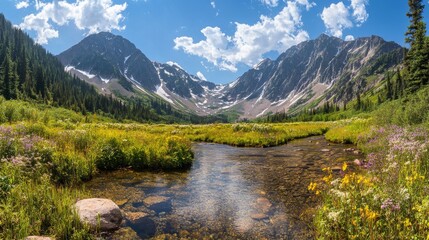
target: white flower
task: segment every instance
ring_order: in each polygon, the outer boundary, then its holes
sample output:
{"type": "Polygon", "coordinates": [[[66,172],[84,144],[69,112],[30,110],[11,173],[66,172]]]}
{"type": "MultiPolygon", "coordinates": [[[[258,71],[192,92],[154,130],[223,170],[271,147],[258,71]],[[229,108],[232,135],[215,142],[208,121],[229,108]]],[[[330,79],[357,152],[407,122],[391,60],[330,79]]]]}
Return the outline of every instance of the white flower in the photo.
{"type": "Polygon", "coordinates": [[[335,212],[335,211],[333,212],[329,212],[327,218],[328,216],[328,220],[329,219],[336,222],[337,220],[338,222],[338,218],[341,213],[341,211],[335,212]]]}
{"type": "Polygon", "coordinates": [[[348,193],[340,191],[340,190],[335,189],[331,189],[330,192],[334,195],[338,197],[343,200],[348,199],[348,193]]]}

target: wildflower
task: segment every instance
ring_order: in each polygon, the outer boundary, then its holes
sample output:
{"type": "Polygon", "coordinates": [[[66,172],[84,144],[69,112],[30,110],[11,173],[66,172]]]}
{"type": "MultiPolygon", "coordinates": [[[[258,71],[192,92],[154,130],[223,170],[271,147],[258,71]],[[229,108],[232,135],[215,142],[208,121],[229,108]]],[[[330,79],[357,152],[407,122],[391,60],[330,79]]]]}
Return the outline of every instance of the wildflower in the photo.
{"type": "Polygon", "coordinates": [[[326,183],[328,183],[332,182],[332,174],[329,174],[329,175],[322,178],[322,180],[326,183]]]}
{"type": "Polygon", "coordinates": [[[338,197],[343,200],[347,199],[349,195],[347,192],[345,192],[335,189],[331,189],[330,192],[334,195],[338,197]]]}
{"type": "Polygon", "coordinates": [[[338,186],[339,185],[341,180],[338,178],[334,180],[329,183],[333,186],[338,186]]]}
{"type": "Polygon", "coordinates": [[[311,182],[308,187],[308,190],[311,191],[315,191],[317,186],[317,183],[311,182]]]}
{"type": "Polygon", "coordinates": [[[338,220],[338,218],[341,213],[339,210],[338,212],[332,211],[334,212],[329,212],[327,216],[328,218],[329,219],[335,222],[339,221],[338,220]]]}
{"type": "Polygon", "coordinates": [[[330,167],[326,167],[322,169],[322,171],[327,172],[332,172],[330,167]]]}
{"type": "Polygon", "coordinates": [[[376,212],[369,209],[368,205],[366,205],[365,208],[362,209],[361,207],[359,210],[362,218],[365,218],[371,221],[375,219],[377,217],[377,213],[376,212]]]}
{"type": "Polygon", "coordinates": [[[404,225],[404,227],[408,227],[412,225],[409,219],[410,218],[406,218],[403,223],[404,225]]]}
{"type": "Polygon", "coordinates": [[[346,172],[344,171],[346,171],[348,166],[346,162],[344,162],[342,166],[342,171],[346,172]]]}
{"type": "Polygon", "coordinates": [[[389,198],[384,201],[383,202],[381,206],[381,209],[385,209],[393,211],[397,211],[400,210],[400,206],[399,203],[395,203],[392,199],[389,198]]]}

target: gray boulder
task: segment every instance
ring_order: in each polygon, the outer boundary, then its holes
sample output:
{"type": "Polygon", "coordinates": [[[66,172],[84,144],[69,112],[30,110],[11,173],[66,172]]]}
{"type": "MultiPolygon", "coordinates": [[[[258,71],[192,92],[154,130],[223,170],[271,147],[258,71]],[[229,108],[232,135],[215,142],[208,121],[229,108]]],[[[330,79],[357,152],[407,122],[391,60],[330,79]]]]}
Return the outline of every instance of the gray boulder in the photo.
{"type": "Polygon", "coordinates": [[[86,199],[78,201],[75,205],[78,214],[82,222],[87,223],[93,229],[97,229],[101,231],[111,231],[115,230],[119,228],[123,218],[122,214],[119,208],[112,200],[107,199],[95,198],[90,199],[86,199]]]}

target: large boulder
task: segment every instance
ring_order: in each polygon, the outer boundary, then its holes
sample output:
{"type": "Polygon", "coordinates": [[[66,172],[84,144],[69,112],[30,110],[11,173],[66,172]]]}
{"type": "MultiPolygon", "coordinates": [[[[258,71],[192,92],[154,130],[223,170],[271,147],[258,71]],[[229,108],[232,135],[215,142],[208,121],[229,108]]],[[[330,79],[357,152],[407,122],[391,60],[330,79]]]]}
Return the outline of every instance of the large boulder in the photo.
{"type": "Polygon", "coordinates": [[[82,222],[87,223],[93,229],[97,229],[103,231],[111,231],[115,230],[119,228],[123,218],[122,214],[118,206],[111,200],[107,199],[95,198],[79,200],[75,205],[78,214],[82,222]]]}

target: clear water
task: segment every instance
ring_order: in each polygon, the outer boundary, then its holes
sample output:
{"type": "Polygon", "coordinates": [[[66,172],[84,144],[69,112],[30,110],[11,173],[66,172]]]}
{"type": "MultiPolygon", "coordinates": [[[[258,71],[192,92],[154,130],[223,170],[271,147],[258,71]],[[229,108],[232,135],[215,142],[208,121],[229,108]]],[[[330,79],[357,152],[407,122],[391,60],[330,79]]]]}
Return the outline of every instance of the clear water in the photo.
{"type": "Polygon", "coordinates": [[[136,232],[139,238],[176,239],[184,238],[199,239],[313,239],[311,224],[314,208],[317,204],[317,198],[306,190],[311,181],[322,178],[324,174],[321,169],[327,166],[340,166],[345,161],[351,161],[362,156],[345,150],[351,146],[329,143],[321,137],[313,137],[294,141],[286,145],[272,148],[238,148],[216,144],[194,143],[195,161],[190,171],[166,173],[162,172],[154,173],[148,172],[118,171],[102,174],[84,186],[95,197],[110,198],[119,205],[127,217],[124,225],[136,232]]]}

